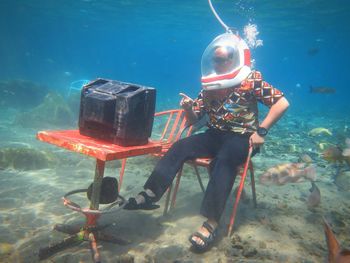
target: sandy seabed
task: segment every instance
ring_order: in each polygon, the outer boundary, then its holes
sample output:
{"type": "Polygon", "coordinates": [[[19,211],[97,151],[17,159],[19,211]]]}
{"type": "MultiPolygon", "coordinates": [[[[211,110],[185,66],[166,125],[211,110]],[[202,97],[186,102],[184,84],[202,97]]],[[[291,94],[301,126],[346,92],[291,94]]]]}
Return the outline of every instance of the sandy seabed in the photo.
{"type": "MultiPolygon", "coordinates": [[[[316,156],[315,141],[322,139],[308,137],[305,133],[291,134],[286,127],[273,130],[262,152],[253,158],[257,182],[257,195],[258,207],[253,209],[249,177],[246,183],[246,194],[241,200],[236,219],[233,236],[226,237],[227,227],[234,200],[234,194],[229,200],[220,225],[219,237],[211,250],[203,254],[197,254],[190,250],[189,235],[198,229],[204,220],[199,214],[200,204],[203,196],[192,167],[186,165],[181,182],[175,209],[163,217],[164,197],[160,202],[161,208],[151,211],[121,211],[104,216],[100,219],[99,224],[111,224],[103,231],[130,242],[126,246],[102,242],[98,244],[101,254],[102,262],[305,262],[324,262],[327,255],[327,249],[323,230],[322,216],[329,221],[341,244],[345,246],[350,244],[350,195],[349,190],[339,190],[332,178],[337,168],[316,156]],[[264,186],[258,183],[259,176],[268,168],[279,163],[297,161],[299,155],[306,152],[310,154],[317,166],[317,185],[321,191],[321,204],[317,207],[310,209],[306,204],[310,186],[309,182],[279,186],[264,186]]],[[[35,140],[36,129],[8,129],[4,122],[0,127],[1,146],[22,145],[51,152],[60,160],[59,165],[45,169],[29,171],[20,171],[12,169],[0,170],[0,262],[39,262],[38,255],[39,248],[63,240],[67,235],[52,230],[56,223],[83,224],[85,217],[64,207],[61,198],[66,192],[76,189],[87,188],[93,179],[95,162],[93,158],[69,152],[35,140]]],[[[149,156],[141,156],[128,159],[126,171],[120,195],[127,197],[138,194],[157,160],[149,156]]],[[[92,262],[88,243],[84,242],[66,249],[41,262],[92,262]]],[[[120,163],[114,160],[107,165],[105,176],[118,176],[120,163]]],[[[83,194],[73,200],[87,207],[89,203],[83,194]]],[[[309,128],[322,126],[323,119],[308,122],[309,128]]],[[[295,125],[300,122],[290,117],[281,127],[295,125]]],[[[343,121],[334,121],[332,127],[343,129],[343,121]]],[[[208,176],[205,170],[201,169],[203,181],[207,184],[208,176]]]]}

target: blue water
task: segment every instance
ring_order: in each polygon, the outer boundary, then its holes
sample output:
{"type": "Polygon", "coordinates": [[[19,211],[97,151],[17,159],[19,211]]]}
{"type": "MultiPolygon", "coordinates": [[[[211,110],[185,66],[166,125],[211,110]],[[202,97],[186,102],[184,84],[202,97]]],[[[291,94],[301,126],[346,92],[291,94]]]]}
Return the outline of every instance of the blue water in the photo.
{"type": "MultiPolygon", "coordinates": [[[[180,99],[179,91],[195,97],[200,90],[200,66],[202,54],[209,43],[224,30],[213,15],[206,0],[0,0],[0,155],[0,262],[4,256],[14,259],[3,262],[36,262],[39,247],[62,238],[49,232],[53,225],[72,217],[60,202],[60,198],[66,191],[88,186],[92,179],[94,166],[92,158],[68,152],[36,140],[35,136],[39,129],[63,128],[56,107],[37,102],[44,97],[24,91],[19,95],[5,89],[3,83],[13,80],[26,80],[12,86],[18,91],[28,85],[35,90],[28,80],[36,83],[60,93],[70,106],[69,89],[71,83],[81,80],[92,80],[99,77],[130,82],[155,87],[157,91],[157,111],[177,107],[180,99]],[[8,154],[6,147],[11,150],[16,149],[44,150],[50,160],[52,155],[57,162],[44,169],[17,171],[12,163],[32,163],[31,159],[8,154]],[[12,105],[13,97],[28,100],[12,105]],[[33,118],[23,115],[23,111],[29,111],[33,118]]],[[[242,35],[244,26],[250,23],[256,24],[260,33],[258,38],[263,40],[263,46],[251,50],[255,68],[262,72],[265,80],[284,92],[291,105],[286,115],[271,131],[261,154],[253,158],[258,178],[268,167],[285,162],[294,162],[304,153],[310,154],[318,169],[318,184],[322,191],[321,207],[309,211],[304,202],[309,194],[309,184],[264,188],[258,183],[259,208],[249,215],[250,205],[241,211],[237,229],[244,242],[252,238],[250,229],[257,230],[257,237],[266,242],[266,250],[259,246],[259,258],[267,250],[274,262],[321,262],[326,256],[326,244],[320,219],[324,216],[333,220],[338,238],[345,247],[349,244],[349,167],[344,163],[339,167],[322,159],[322,145],[346,147],[345,139],[350,137],[350,112],[348,79],[350,66],[350,54],[348,46],[350,39],[350,0],[345,0],[212,0],[220,16],[229,26],[237,28],[242,35]],[[310,87],[324,86],[336,89],[336,94],[310,94],[310,87]],[[308,135],[311,129],[321,126],[332,131],[333,135],[322,134],[314,137],[308,135]],[[333,179],[338,172],[340,180],[334,184],[333,179]],[[287,260],[289,250],[296,253],[287,260]],[[339,191],[339,185],[348,190],[339,191]]],[[[128,252],[155,255],[161,245],[183,244],[183,258],[202,263],[200,256],[187,254],[188,246],[187,237],[200,221],[192,217],[183,225],[184,220],[168,233],[159,227],[159,222],[145,213],[141,218],[127,214],[113,218],[119,225],[115,228],[134,242],[129,247],[103,246],[103,257],[112,261],[118,256],[128,252]]],[[[136,158],[128,162],[123,192],[128,196],[137,193],[155,165],[146,160],[136,158]]],[[[184,214],[178,213],[179,220],[198,211],[188,201],[198,194],[198,206],[201,198],[198,187],[190,178],[185,193],[178,203],[186,207],[184,214]]],[[[79,249],[56,255],[52,262],[74,262],[91,260],[87,249],[79,249]],[[73,251],[76,255],[68,261],[73,251]]],[[[212,254],[223,256],[222,250],[218,249],[212,254]]],[[[77,93],[73,113],[79,105],[77,93]]],[[[168,229],[173,228],[172,223],[177,221],[171,217],[168,229]]],[[[156,218],[161,217],[161,211],[157,210],[156,218]]],[[[108,171],[116,176],[114,167],[108,171]]],[[[206,258],[202,262],[214,262],[206,258]]]]}
{"type": "MultiPolygon", "coordinates": [[[[0,79],[26,79],[43,84],[51,88],[65,92],[72,81],[100,77],[132,82],[156,87],[158,91],[158,104],[167,103],[176,106],[179,99],[178,94],[181,90],[194,97],[200,89],[200,62],[203,51],[213,38],[224,31],[211,12],[206,0],[182,1],[158,0],[139,1],[85,0],[79,1],[29,0],[1,0],[0,8],[0,79]]],[[[344,107],[349,112],[348,102],[349,94],[347,77],[350,66],[348,44],[350,39],[349,18],[350,2],[343,0],[332,1],[320,0],[296,1],[227,1],[212,1],[222,19],[230,26],[235,27],[242,33],[243,26],[250,22],[257,24],[260,33],[258,37],[264,41],[264,45],[252,51],[256,64],[256,68],[262,72],[268,82],[285,92],[292,105],[291,109],[300,109],[306,106],[316,108],[320,107],[327,111],[344,112],[344,107]],[[336,95],[309,94],[309,85],[316,86],[328,86],[337,89],[336,95]],[[307,52],[311,49],[317,49],[317,53],[312,55],[307,52]]]]}

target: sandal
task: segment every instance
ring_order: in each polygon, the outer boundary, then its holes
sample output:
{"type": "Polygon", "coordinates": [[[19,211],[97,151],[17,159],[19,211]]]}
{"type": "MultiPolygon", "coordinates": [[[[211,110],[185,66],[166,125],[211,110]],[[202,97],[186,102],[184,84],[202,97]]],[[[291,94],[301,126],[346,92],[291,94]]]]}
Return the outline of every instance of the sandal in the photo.
{"type": "Polygon", "coordinates": [[[191,241],[192,247],[192,248],[199,252],[204,252],[210,249],[214,242],[217,235],[217,232],[218,228],[214,229],[207,221],[205,221],[202,226],[204,228],[209,232],[209,236],[204,236],[202,233],[198,232],[193,233],[189,238],[190,243],[191,241]],[[200,244],[193,240],[193,237],[196,237],[202,240],[204,244],[200,244]]]}
{"type": "Polygon", "coordinates": [[[155,200],[155,198],[154,197],[150,197],[144,190],[137,195],[141,195],[144,197],[145,201],[146,202],[141,203],[137,203],[135,198],[129,198],[128,202],[127,203],[124,207],[125,210],[152,210],[156,209],[160,207],[159,205],[154,204],[155,200]]]}

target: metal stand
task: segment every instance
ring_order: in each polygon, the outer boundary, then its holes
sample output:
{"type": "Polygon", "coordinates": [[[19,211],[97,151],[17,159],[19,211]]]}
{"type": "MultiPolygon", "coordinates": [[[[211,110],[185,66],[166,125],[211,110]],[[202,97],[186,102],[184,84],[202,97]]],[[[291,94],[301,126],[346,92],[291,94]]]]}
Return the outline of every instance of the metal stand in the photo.
{"type": "Polygon", "coordinates": [[[143,155],[147,154],[158,153],[162,150],[162,146],[161,142],[155,142],[149,141],[146,145],[125,147],[109,142],[98,140],[94,138],[80,134],[79,130],[63,130],[61,131],[44,131],[38,132],[37,137],[41,141],[49,143],[68,150],[96,158],[96,166],[91,196],[91,200],[89,209],[83,209],[78,205],[68,200],[67,196],[77,193],[86,192],[86,189],[82,190],[77,190],[66,194],[63,199],[64,205],[76,211],[83,213],[86,218],[86,223],[84,227],[80,228],[61,225],[56,225],[55,229],[71,235],[58,244],[49,246],[45,248],[40,249],[39,254],[39,259],[44,259],[49,257],[55,253],[73,244],[80,243],[83,241],[89,241],[94,262],[100,262],[100,256],[97,249],[96,241],[102,240],[119,244],[125,244],[126,242],[120,239],[103,234],[101,230],[105,227],[97,227],[98,218],[104,213],[110,213],[115,212],[123,207],[127,203],[121,196],[118,201],[109,206],[107,209],[99,210],[99,205],[101,186],[104,174],[105,162],[119,159],[123,159],[122,163],[122,167],[120,171],[120,182],[119,187],[121,187],[125,167],[126,159],[130,157],[143,155]],[[113,208],[117,204],[120,206],[113,208]]]}
{"type": "Polygon", "coordinates": [[[103,210],[99,210],[84,208],[82,208],[77,204],[69,200],[68,196],[78,193],[86,193],[88,189],[79,189],[67,193],[63,198],[64,205],[73,210],[82,213],[86,218],[86,223],[82,228],[61,224],[55,225],[54,229],[61,232],[71,235],[60,242],[46,247],[39,250],[39,260],[43,260],[64,249],[80,243],[84,241],[89,241],[93,262],[97,263],[101,262],[100,254],[97,247],[97,241],[105,241],[122,245],[128,244],[129,242],[125,240],[109,235],[103,233],[102,230],[110,225],[97,226],[97,222],[101,214],[114,213],[123,208],[126,203],[125,199],[119,195],[118,200],[109,205],[103,210]]]}

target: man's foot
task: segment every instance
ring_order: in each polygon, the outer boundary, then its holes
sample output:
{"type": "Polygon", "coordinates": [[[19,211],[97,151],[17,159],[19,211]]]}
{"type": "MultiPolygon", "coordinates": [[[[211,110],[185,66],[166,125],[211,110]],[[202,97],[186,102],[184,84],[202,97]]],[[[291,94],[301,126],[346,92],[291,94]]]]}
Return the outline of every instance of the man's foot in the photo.
{"type": "Polygon", "coordinates": [[[199,230],[191,235],[189,239],[194,249],[199,252],[204,252],[210,249],[216,237],[217,233],[217,224],[215,223],[211,224],[207,221],[205,221],[199,230]]]}
{"type": "Polygon", "coordinates": [[[146,190],[141,192],[134,198],[129,198],[128,202],[127,203],[124,207],[124,209],[129,210],[151,210],[156,209],[160,207],[159,205],[154,204],[155,200],[155,196],[150,196],[150,192],[146,190]]]}

